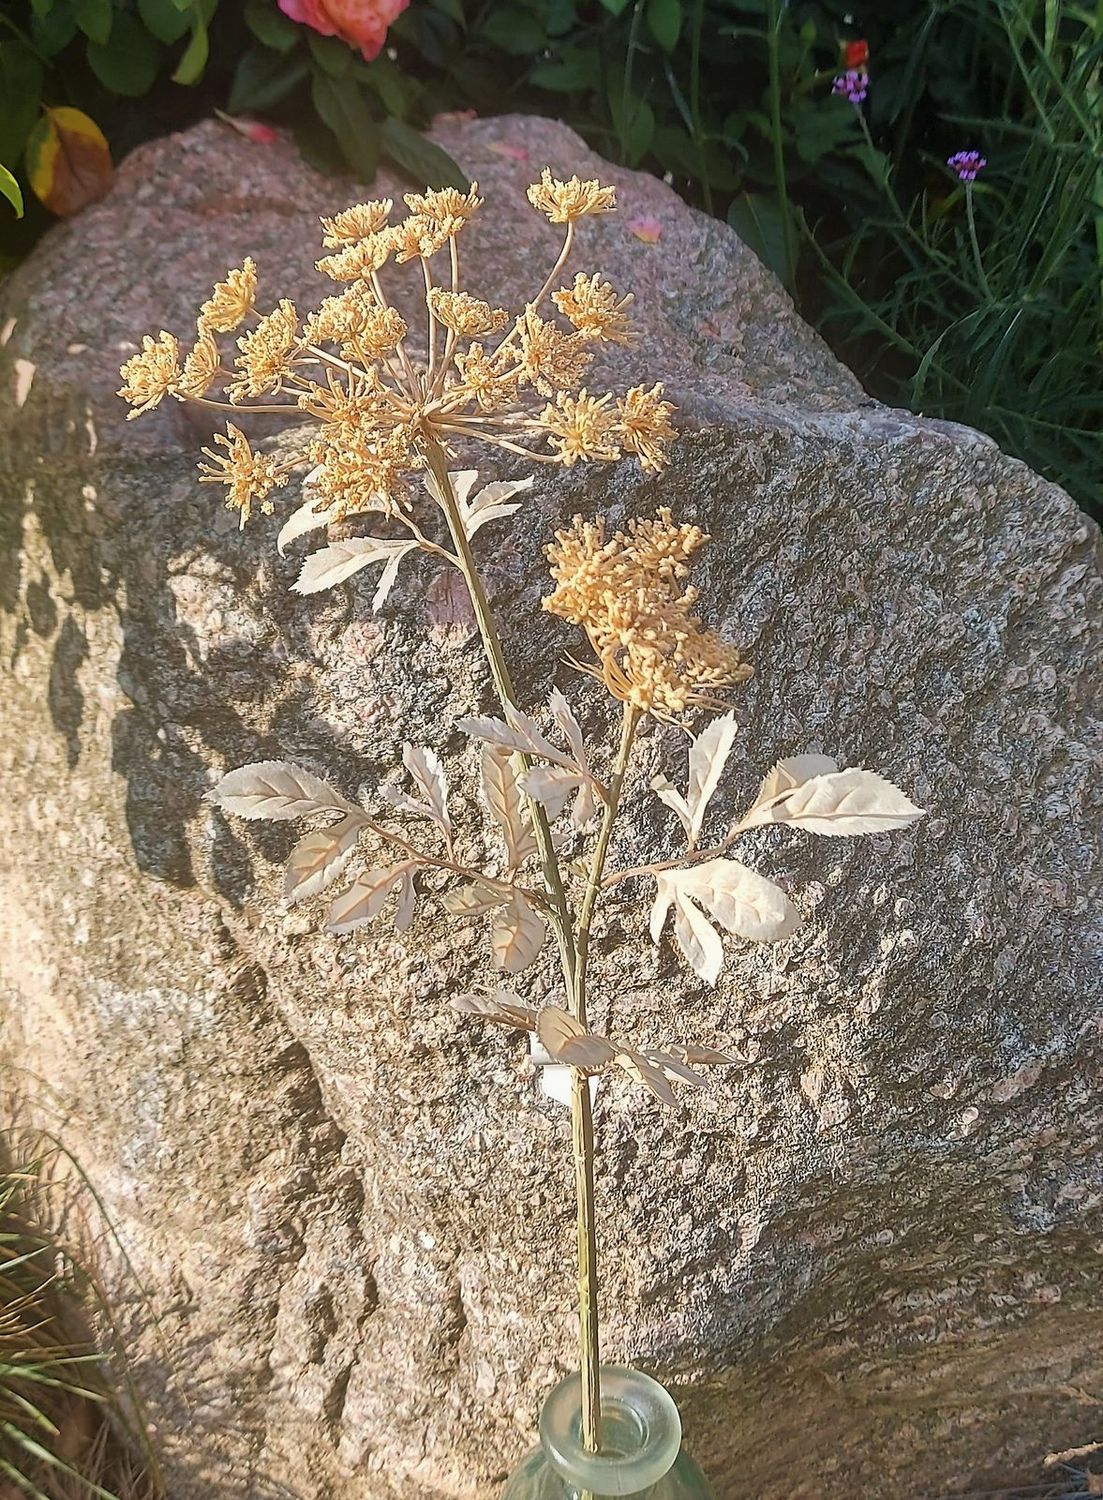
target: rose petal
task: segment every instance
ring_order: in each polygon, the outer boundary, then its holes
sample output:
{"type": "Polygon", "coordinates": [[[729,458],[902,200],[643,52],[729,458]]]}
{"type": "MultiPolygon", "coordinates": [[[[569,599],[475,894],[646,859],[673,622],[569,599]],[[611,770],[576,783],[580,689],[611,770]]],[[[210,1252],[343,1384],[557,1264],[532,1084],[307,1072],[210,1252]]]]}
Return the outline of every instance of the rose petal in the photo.
{"type": "Polygon", "coordinates": [[[627,221],[627,227],[641,242],[648,244],[656,244],[661,240],[663,226],[659,220],[652,216],[641,216],[627,221]]]}

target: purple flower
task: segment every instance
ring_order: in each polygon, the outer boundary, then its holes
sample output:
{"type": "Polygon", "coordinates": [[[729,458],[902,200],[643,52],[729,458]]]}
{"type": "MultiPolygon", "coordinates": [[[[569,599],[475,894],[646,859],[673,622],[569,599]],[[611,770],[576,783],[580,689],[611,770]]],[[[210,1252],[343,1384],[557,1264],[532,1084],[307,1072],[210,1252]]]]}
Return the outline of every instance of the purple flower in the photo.
{"type": "Polygon", "coordinates": [[[846,97],[852,104],[859,105],[866,100],[868,92],[868,74],[864,69],[849,69],[842,75],[835,78],[832,90],[833,94],[846,97]]]}
{"type": "Polygon", "coordinates": [[[978,151],[972,149],[959,151],[947,159],[947,165],[953,169],[962,182],[971,182],[975,181],[980,171],[987,166],[987,161],[978,151]]]}

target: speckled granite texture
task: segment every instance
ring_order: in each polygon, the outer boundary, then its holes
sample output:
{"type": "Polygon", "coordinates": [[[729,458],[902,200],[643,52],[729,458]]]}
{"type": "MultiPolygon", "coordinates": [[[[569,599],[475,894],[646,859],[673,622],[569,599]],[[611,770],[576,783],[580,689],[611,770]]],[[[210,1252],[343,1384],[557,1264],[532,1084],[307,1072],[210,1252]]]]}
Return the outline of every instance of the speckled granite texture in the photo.
{"type": "MultiPolygon", "coordinates": [[[[729,814],[778,755],[815,748],[883,771],[932,811],[909,833],[856,842],[756,833],[749,861],[780,880],[806,917],[800,932],[771,949],[732,946],[716,993],[650,945],[632,892],[609,904],[596,935],[600,1017],[622,1032],[735,1042],[756,1061],[671,1120],[620,1086],[602,1090],[598,1115],[608,1357],[677,1387],[690,1443],[724,1500],[910,1500],[1031,1473],[1044,1451],[1097,1437],[1103,1383],[1097,531],[1060,492],[982,437],[873,404],[730,230],[685,208],[662,183],[602,166],[558,124],[515,118],[444,127],[439,135],[492,200],[463,243],[468,287],[515,304],[537,281],[556,234],[527,208],[522,188],[543,164],[617,182],[625,212],[584,225],[577,266],[636,291],[642,345],[603,371],[611,381],[665,378],[688,429],[667,477],[647,482],[629,465],[542,481],[521,525],[483,533],[490,589],[536,705],[550,664],[573,645],[540,608],[540,542],[577,509],[617,520],[667,503],[715,535],[700,580],[710,616],[745,647],[757,677],[737,698],[740,738],[715,807],[729,814]],[[655,216],[659,245],[629,231],[633,216],[655,216]]],[[[284,914],[276,864],[288,830],[228,825],[200,799],[228,767],[262,757],[293,757],[353,791],[396,765],[403,736],[442,752],[469,817],[471,752],[448,724],[491,694],[468,613],[453,589],[416,560],[377,617],[370,581],[305,601],[288,592],[299,562],[274,553],[275,520],[243,533],[194,480],[202,430],[180,407],[129,425],[113,395],[117,366],[142,331],[181,332],[212,280],[250,252],[261,265],[263,296],[317,301],[315,220],[356,193],[212,123],[143,148],[122,164],[112,195],[44,241],[2,289],[0,1049],[101,1194],[156,1315],[106,1241],[105,1262],[179,1500],[486,1500],[529,1441],[541,1397],[572,1359],[572,1208],[566,1118],[540,1098],[513,1039],[482,1034],[453,1016],[446,998],[486,974],[484,938],[434,916],[428,903],[407,942],[382,930],[328,938],[314,909],[284,914]]],[[[634,861],[672,837],[645,778],[682,761],[674,731],[649,731],[619,849],[634,861]]],[[[594,735],[608,712],[587,685],[556,666],[594,735]]],[[[535,970],[532,994],[548,993],[550,965],[535,970]]]]}

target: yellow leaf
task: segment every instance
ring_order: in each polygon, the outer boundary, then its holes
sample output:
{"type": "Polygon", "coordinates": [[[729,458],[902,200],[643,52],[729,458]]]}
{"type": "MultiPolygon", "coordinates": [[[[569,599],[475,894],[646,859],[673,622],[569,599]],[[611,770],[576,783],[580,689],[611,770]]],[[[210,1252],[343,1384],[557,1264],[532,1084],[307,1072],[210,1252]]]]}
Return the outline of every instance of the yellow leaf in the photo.
{"type": "Polygon", "coordinates": [[[26,148],[26,163],[29,182],[33,192],[50,211],[60,216],[69,216],[104,195],[110,186],[114,171],[106,138],[93,120],[81,111],[70,107],[47,108],[32,132],[26,148]]]}

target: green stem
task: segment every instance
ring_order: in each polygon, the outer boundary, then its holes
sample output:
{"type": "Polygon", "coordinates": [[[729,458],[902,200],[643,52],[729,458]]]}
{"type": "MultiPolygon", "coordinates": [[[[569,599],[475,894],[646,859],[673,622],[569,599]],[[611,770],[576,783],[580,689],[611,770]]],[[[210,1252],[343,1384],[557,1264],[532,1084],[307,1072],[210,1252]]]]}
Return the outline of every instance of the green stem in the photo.
{"type": "Polygon", "coordinates": [[[783,251],[786,289],[795,296],[795,256],[791,215],[787,188],[781,110],[780,51],[779,47],[781,18],[778,0],[769,0],[769,14],[767,40],[768,50],[770,107],[775,187],[782,220],[783,251]]]}
{"type": "Polygon", "coordinates": [[[982,291],[989,301],[994,300],[984,269],[976,228],[974,210],[972,184],[967,182],[965,186],[966,209],[969,234],[975,264],[982,291]]]}

